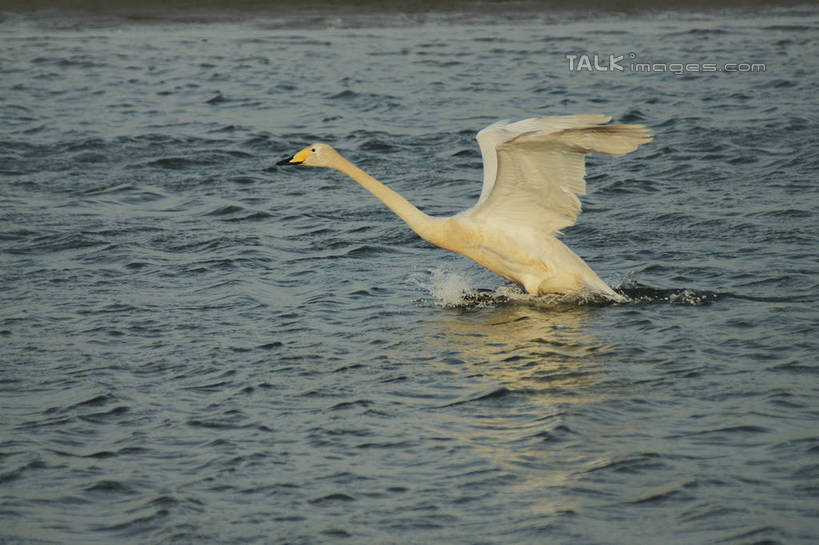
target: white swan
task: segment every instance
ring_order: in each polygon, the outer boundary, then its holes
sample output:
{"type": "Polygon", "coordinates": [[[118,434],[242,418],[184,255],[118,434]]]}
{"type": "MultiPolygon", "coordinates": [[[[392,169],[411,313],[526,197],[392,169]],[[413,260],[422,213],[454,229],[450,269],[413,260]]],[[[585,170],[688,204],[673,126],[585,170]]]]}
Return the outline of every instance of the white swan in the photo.
{"type": "Polygon", "coordinates": [[[483,158],[484,174],[482,191],[476,206],[451,217],[432,217],[422,212],[399,194],[376,180],[345,159],[329,145],[315,143],[277,165],[301,165],[332,168],[346,174],[373,194],[400,217],[422,238],[443,248],[465,255],[504,278],[520,285],[531,295],[555,294],[597,295],[621,302],[622,297],[605,284],[587,264],[557,238],[561,229],[573,225],[582,207],[577,196],[585,194],[585,155],[591,152],[620,156],[653,139],[650,131],[642,125],[604,125],[612,118],[599,114],[529,118],[518,122],[501,121],[486,127],[476,135],[483,158]]]}

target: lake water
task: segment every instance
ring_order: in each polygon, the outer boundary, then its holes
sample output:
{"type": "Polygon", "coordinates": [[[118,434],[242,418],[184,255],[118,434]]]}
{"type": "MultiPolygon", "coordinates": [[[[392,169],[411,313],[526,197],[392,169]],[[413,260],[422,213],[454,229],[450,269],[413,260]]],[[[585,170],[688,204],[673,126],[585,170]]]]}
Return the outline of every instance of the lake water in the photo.
{"type": "Polygon", "coordinates": [[[293,544],[813,544],[819,542],[819,226],[819,78],[819,11],[815,6],[641,12],[571,12],[524,3],[460,5],[443,11],[282,6],[274,11],[7,11],[0,21],[0,538],[6,544],[214,543],[293,544]],[[274,163],[314,141],[325,141],[431,214],[447,215],[472,206],[480,191],[482,165],[473,134],[495,120],[595,111],[651,127],[656,139],[625,158],[590,157],[584,212],[563,239],[631,303],[611,305],[556,304],[528,297],[470,260],[426,244],[361,187],[334,171],[274,168],[274,163]]]}

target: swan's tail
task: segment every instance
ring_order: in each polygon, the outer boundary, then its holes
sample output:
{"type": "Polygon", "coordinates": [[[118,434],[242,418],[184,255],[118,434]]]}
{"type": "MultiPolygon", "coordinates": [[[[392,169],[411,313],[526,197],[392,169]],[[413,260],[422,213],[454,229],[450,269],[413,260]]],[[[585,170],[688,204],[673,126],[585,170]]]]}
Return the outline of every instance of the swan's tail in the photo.
{"type": "Polygon", "coordinates": [[[599,296],[617,303],[623,303],[628,301],[628,298],[616,292],[600,279],[599,283],[592,286],[588,286],[590,295],[599,296]]]}

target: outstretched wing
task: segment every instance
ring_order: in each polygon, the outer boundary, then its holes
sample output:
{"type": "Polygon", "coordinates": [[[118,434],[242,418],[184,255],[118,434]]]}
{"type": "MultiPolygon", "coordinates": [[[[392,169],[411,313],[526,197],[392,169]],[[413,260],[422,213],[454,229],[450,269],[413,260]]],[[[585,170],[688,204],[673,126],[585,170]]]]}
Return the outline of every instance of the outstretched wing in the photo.
{"type": "Polygon", "coordinates": [[[544,233],[551,233],[574,224],[582,206],[577,196],[585,194],[585,155],[594,152],[617,156],[630,152],[652,139],[651,133],[643,125],[602,125],[610,121],[610,117],[598,114],[532,118],[512,123],[504,121],[493,124],[479,132],[477,137],[484,161],[484,182],[480,198],[470,213],[475,219],[497,218],[511,225],[525,225],[544,233]]]}

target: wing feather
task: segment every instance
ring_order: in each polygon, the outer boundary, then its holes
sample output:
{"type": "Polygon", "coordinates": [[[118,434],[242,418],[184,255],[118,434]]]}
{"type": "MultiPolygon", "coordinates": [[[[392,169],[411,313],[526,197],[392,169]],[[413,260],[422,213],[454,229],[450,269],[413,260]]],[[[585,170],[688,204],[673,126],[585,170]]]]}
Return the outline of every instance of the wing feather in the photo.
{"type": "Polygon", "coordinates": [[[476,219],[497,219],[509,225],[519,225],[545,233],[552,233],[574,224],[582,208],[578,195],[586,194],[585,173],[585,155],[592,152],[618,156],[634,150],[641,144],[651,140],[651,133],[643,125],[601,125],[610,121],[610,117],[598,114],[532,118],[511,123],[504,121],[493,124],[479,132],[477,137],[484,160],[484,183],[479,201],[470,212],[476,219]]]}

